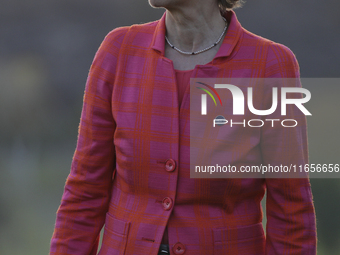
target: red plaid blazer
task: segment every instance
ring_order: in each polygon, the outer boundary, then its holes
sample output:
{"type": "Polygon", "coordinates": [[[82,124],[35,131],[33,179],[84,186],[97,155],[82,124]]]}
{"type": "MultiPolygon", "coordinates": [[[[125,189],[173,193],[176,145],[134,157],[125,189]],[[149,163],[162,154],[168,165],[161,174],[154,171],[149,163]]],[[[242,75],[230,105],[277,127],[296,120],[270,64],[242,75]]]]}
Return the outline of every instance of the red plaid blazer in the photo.
{"type": "MultiPolygon", "coordinates": [[[[164,57],[165,14],[159,21],[115,29],[107,35],[97,52],[90,70],[86,86],[77,146],[57,216],[55,228],[51,243],[50,254],[95,255],[97,251],[100,230],[105,225],[100,255],[128,254],[135,255],[156,255],[166,226],[168,226],[170,253],[191,255],[206,254],[259,255],[268,254],[316,254],[316,237],[315,216],[309,179],[191,179],[189,171],[189,89],[185,94],[181,106],[178,105],[176,81],[172,61],[164,57]],[[267,217],[266,236],[262,227],[262,211],[260,203],[265,193],[267,189],[267,217]]],[[[255,35],[242,28],[234,12],[230,11],[225,15],[230,24],[224,40],[212,63],[194,68],[193,77],[299,77],[299,69],[294,55],[288,48],[255,35]]],[[[291,158],[299,163],[308,163],[306,125],[301,125],[293,136],[285,137],[281,134],[264,128],[252,142],[236,148],[240,157],[252,157],[265,163],[291,158]]]]}

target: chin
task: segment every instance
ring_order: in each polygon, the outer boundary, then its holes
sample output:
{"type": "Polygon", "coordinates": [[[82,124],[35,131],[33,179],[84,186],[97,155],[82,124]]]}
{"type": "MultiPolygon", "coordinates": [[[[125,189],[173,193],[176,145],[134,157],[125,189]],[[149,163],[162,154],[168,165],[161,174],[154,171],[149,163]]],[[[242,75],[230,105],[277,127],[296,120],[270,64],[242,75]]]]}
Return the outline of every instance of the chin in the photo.
{"type": "Polygon", "coordinates": [[[169,6],[170,4],[171,6],[171,2],[175,2],[172,0],[149,0],[149,3],[152,7],[157,8],[163,8],[161,7],[165,8],[169,6]]]}

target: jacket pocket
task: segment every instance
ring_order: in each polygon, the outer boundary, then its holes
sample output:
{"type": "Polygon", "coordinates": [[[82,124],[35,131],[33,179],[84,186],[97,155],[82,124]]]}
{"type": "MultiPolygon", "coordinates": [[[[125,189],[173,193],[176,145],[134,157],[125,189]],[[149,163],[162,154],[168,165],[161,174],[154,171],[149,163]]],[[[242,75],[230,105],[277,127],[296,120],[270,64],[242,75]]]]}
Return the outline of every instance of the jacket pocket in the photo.
{"type": "Polygon", "coordinates": [[[213,229],[214,247],[214,255],[222,254],[245,255],[243,254],[252,255],[265,255],[265,240],[264,231],[261,223],[251,225],[234,228],[219,228],[213,229]]]}
{"type": "Polygon", "coordinates": [[[124,255],[126,250],[127,240],[128,235],[130,226],[130,222],[123,221],[116,218],[109,213],[106,214],[104,231],[101,249],[98,255],[124,255]]]}

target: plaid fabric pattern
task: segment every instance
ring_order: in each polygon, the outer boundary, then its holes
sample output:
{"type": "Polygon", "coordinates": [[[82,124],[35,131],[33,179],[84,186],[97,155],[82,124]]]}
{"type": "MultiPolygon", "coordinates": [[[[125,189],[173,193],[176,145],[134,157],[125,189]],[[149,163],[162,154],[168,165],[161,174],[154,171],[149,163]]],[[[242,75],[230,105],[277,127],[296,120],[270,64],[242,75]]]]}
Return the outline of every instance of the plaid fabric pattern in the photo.
{"type": "MultiPolygon", "coordinates": [[[[161,20],[145,24],[119,28],[109,33],[99,48],[90,70],[86,86],[77,146],[57,216],[55,229],[51,242],[50,254],[95,255],[97,251],[100,230],[105,223],[102,247],[98,254],[103,255],[130,254],[134,255],[157,254],[166,225],[168,225],[170,253],[191,255],[208,254],[272,255],[277,254],[306,255],[316,254],[316,235],[315,216],[309,179],[190,179],[189,166],[190,162],[189,89],[185,93],[182,104],[178,107],[178,96],[174,69],[171,61],[164,57],[165,14],[161,20]],[[268,193],[266,237],[262,226],[262,211],[260,203],[266,189],[268,193]]],[[[299,77],[299,68],[294,55],[288,48],[250,33],[241,27],[234,12],[230,11],[225,15],[230,24],[224,41],[213,61],[206,65],[196,66],[192,77],[299,77]]],[[[293,156],[303,163],[308,163],[306,128],[303,124],[297,135],[288,137],[265,128],[252,155],[267,164],[293,156]],[[281,148],[288,145],[295,149],[282,152],[281,148]]]]}

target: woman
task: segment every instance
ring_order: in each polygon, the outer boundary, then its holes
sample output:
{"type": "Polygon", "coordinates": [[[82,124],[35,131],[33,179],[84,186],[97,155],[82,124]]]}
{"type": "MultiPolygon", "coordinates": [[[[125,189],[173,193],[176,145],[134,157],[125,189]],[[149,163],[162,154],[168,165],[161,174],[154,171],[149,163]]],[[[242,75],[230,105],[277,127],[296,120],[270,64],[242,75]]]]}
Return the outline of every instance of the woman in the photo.
{"type": "MultiPolygon", "coordinates": [[[[96,55],[87,81],[77,147],[57,217],[55,229],[52,239],[50,254],[96,254],[100,231],[105,223],[102,246],[98,254],[210,254],[257,254],[316,254],[315,217],[309,179],[190,179],[189,84],[190,77],[298,78],[299,70],[295,57],[288,48],[254,35],[243,29],[231,9],[239,5],[239,1],[225,0],[149,0],[151,6],[165,8],[166,12],[159,21],[115,29],[105,38],[96,55]],[[262,212],[260,202],[264,195],[267,189],[267,224],[265,237],[262,225],[262,212]]],[[[248,155],[267,164],[291,159],[297,163],[307,163],[307,143],[305,129],[303,125],[297,128],[296,136],[285,137],[276,130],[263,129],[250,150],[245,136],[242,149],[238,151],[241,156],[248,155]]]]}

